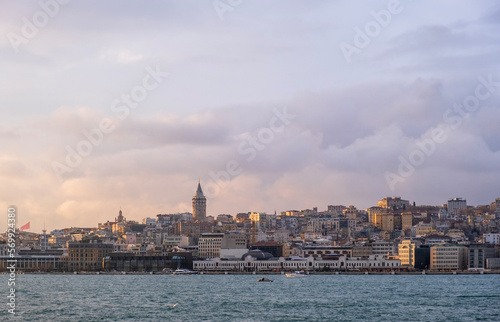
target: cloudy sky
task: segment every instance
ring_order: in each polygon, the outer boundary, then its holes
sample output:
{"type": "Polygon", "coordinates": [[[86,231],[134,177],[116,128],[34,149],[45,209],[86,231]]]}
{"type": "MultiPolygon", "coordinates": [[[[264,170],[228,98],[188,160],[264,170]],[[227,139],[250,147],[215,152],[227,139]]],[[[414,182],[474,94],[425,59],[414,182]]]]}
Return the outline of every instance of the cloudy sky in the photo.
{"type": "MultiPolygon", "coordinates": [[[[475,1],[297,1],[231,0],[209,1],[10,1],[2,1],[0,13],[0,112],[0,205],[4,209],[13,204],[18,208],[18,225],[31,221],[31,231],[78,226],[91,226],[115,218],[120,207],[128,219],[140,220],[157,214],[191,211],[191,201],[199,178],[208,197],[208,215],[254,211],[270,212],[317,207],[322,211],[330,204],[355,205],[363,210],[385,196],[400,196],[418,204],[440,205],[452,197],[464,197],[471,205],[488,204],[500,195],[500,6],[496,0],[475,1]]],[[[0,230],[7,228],[7,217],[0,222],[0,230]]]]}

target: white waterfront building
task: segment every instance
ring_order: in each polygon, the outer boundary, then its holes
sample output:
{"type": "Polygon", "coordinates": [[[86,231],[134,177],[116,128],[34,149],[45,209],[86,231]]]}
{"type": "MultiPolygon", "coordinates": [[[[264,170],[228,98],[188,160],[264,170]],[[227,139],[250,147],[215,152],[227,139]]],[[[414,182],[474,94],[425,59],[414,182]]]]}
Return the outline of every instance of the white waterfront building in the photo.
{"type": "Polygon", "coordinates": [[[399,269],[401,265],[399,259],[389,259],[385,256],[377,255],[371,255],[367,258],[341,256],[337,259],[323,259],[310,256],[306,258],[294,256],[287,258],[282,257],[278,258],[264,259],[257,259],[249,255],[242,259],[226,259],[216,258],[204,260],[197,260],[193,261],[193,269],[197,271],[291,271],[295,270],[314,271],[322,271],[326,269],[331,270],[350,271],[379,270],[388,270],[399,269]]]}

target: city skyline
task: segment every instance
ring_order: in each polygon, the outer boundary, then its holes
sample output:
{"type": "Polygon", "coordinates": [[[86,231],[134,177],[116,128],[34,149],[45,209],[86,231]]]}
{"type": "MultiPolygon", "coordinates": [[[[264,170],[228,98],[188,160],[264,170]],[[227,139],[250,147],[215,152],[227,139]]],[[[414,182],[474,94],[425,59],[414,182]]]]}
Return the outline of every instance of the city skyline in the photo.
{"type": "MultiPolygon", "coordinates": [[[[201,181],[199,179],[194,195],[191,200],[191,211],[169,212],[169,211],[152,214],[147,214],[140,216],[136,214],[128,214],[130,221],[140,222],[148,218],[154,218],[160,215],[185,214],[191,214],[193,221],[205,222],[210,217],[215,221],[219,215],[225,216],[229,215],[234,218],[239,214],[261,213],[264,214],[278,214],[282,215],[287,212],[309,212],[315,209],[319,213],[323,212],[328,213],[331,206],[336,208],[341,207],[347,210],[353,206],[356,213],[359,211],[369,215],[370,208],[375,208],[379,207],[391,209],[391,201],[395,208],[403,213],[405,207],[401,208],[402,204],[413,206],[414,201],[406,200],[400,196],[386,196],[364,208],[360,208],[356,205],[341,203],[331,204],[325,205],[322,209],[321,206],[315,205],[303,208],[288,208],[271,211],[264,211],[256,209],[249,209],[236,213],[230,213],[226,212],[214,213],[207,212],[207,200],[203,192],[201,181]]],[[[456,214],[454,208],[461,209],[474,208],[482,206],[490,207],[490,203],[479,205],[472,205],[468,203],[466,198],[458,197],[453,197],[440,204],[414,204],[418,207],[436,207],[441,209],[442,205],[451,214],[456,214]]],[[[44,222],[43,231],[49,231],[53,229],[84,228],[94,228],[103,223],[110,222],[111,217],[107,214],[100,218],[100,222],[95,222],[85,226],[71,225],[63,227],[59,226],[55,226],[47,230],[44,222]]],[[[113,222],[126,222],[121,205],[119,208],[118,215],[113,222]]],[[[30,232],[39,233],[43,230],[37,232],[30,228],[30,221],[29,221],[19,230],[25,230],[30,232]]],[[[495,198],[492,203],[498,202],[499,198],[495,198]]]]}
{"type": "MultiPolygon", "coordinates": [[[[454,197],[463,197],[472,205],[486,205],[498,198],[500,190],[500,71],[498,67],[500,7],[495,0],[457,5],[453,2],[373,1],[369,3],[277,1],[272,3],[256,1],[232,2],[231,7],[215,7],[213,1],[153,2],[147,6],[133,2],[73,2],[49,0],[29,3],[7,2],[0,13],[1,38],[0,109],[3,119],[0,129],[0,207],[17,206],[19,226],[30,221],[32,231],[72,226],[89,226],[115,216],[120,206],[128,218],[137,220],[160,213],[192,212],[193,184],[200,179],[208,202],[207,215],[255,211],[272,212],[340,204],[366,209],[385,196],[400,196],[418,204],[439,205],[454,197]]],[[[0,221],[0,230],[6,231],[7,221],[0,221]]]]}

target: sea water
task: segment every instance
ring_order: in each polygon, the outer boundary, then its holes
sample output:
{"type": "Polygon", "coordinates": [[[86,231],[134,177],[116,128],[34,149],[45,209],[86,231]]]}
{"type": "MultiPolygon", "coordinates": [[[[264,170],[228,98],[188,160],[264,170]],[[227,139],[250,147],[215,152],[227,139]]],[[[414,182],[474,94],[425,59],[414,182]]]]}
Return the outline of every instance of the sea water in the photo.
{"type": "MultiPolygon", "coordinates": [[[[26,274],[16,276],[16,315],[14,320],[27,321],[500,321],[500,275],[313,275],[306,277],[288,278],[283,275],[267,275],[273,282],[256,282],[262,275],[192,275],[188,276],[158,275],[35,275],[26,274]]],[[[7,311],[7,278],[1,278],[0,292],[5,293],[0,320],[4,321],[12,317],[7,311]]]]}

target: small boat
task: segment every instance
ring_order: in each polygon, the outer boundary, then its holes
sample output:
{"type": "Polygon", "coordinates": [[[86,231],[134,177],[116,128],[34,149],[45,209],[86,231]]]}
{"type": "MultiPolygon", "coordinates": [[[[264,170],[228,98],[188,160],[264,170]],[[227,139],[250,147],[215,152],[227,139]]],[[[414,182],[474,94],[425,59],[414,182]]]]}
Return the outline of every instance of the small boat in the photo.
{"type": "Polygon", "coordinates": [[[307,276],[305,272],[303,271],[296,271],[292,273],[286,273],[285,276],[288,277],[305,277],[307,276]]]}
{"type": "Polygon", "coordinates": [[[173,275],[187,275],[198,274],[198,272],[189,270],[190,269],[185,269],[177,268],[173,273],[173,275]]]}
{"type": "Polygon", "coordinates": [[[263,278],[258,279],[257,282],[273,282],[273,280],[263,277],[263,278]]]}
{"type": "Polygon", "coordinates": [[[167,307],[171,309],[173,309],[179,304],[177,303],[173,304],[175,305],[171,305],[167,304],[167,307]]]}

